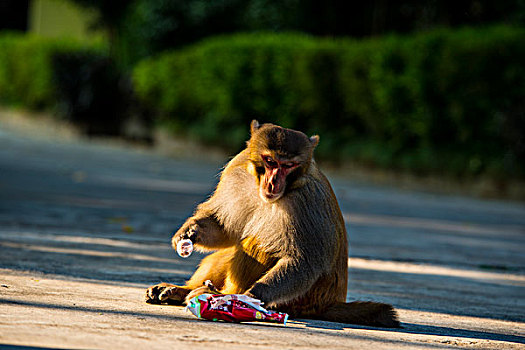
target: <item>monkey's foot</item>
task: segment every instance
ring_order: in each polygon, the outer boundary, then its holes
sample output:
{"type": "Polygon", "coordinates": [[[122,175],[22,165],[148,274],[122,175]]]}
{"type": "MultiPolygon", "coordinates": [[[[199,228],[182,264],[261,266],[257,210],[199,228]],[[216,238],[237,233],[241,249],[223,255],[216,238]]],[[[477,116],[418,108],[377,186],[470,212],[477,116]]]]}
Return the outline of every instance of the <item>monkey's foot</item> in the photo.
{"type": "Polygon", "coordinates": [[[189,289],[166,283],[161,283],[151,287],[147,289],[146,293],[145,298],[146,303],[155,304],[164,304],[162,303],[173,305],[183,305],[186,297],[190,291],[189,289]]]}

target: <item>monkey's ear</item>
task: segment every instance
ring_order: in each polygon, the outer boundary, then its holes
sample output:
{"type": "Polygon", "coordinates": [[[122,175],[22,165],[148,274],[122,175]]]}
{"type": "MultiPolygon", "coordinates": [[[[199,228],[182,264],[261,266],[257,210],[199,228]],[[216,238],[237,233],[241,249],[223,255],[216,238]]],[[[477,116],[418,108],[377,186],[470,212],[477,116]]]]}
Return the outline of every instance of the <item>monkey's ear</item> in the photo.
{"type": "Polygon", "coordinates": [[[309,140],[312,146],[312,148],[314,148],[318,145],[319,141],[319,139],[320,139],[318,135],[314,135],[310,137],[309,140]]]}
{"type": "Polygon", "coordinates": [[[251,135],[252,134],[261,127],[260,126],[260,125],[258,121],[254,119],[255,120],[252,120],[250,127],[251,131],[251,135]]]}

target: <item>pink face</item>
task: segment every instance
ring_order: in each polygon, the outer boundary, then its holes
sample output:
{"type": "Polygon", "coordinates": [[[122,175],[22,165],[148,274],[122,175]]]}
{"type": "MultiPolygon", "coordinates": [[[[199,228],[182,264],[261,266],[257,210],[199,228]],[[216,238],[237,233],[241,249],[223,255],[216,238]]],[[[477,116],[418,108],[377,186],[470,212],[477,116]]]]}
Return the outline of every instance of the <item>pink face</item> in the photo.
{"type": "Polygon", "coordinates": [[[259,193],[262,199],[267,202],[273,202],[281,198],[284,193],[286,186],[286,178],[295,168],[299,166],[298,162],[287,160],[280,160],[273,158],[269,155],[262,155],[263,163],[264,161],[265,172],[261,179],[259,193]]]}

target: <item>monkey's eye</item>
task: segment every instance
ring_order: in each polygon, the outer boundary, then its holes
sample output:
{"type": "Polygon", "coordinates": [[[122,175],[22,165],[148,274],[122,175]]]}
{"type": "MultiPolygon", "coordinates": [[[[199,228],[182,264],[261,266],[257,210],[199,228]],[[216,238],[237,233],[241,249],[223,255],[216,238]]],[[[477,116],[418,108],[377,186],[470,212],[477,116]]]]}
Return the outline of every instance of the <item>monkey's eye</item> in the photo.
{"type": "Polygon", "coordinates": [[[290,163],[284,163],[280,166],[282,166],[282,168],[289,169],[296,167],[296,163],[292,162],[288,162],[290,163]]]}
{"type": "Polygon", "coordinates": [[[271,168],[276,168],[278,165],[278,163],[272,158],[268,156],[263,156],[263,159],[266,165],[271,168]]]}

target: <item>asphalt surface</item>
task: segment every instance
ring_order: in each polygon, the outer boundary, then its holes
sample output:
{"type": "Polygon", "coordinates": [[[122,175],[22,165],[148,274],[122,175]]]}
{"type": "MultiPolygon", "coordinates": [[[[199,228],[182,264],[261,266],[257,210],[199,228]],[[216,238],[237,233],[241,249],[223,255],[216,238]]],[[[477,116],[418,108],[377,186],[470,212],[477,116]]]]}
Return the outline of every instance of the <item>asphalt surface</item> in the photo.
{"type": "Polygon", "coordinates": [[[161,282],[182,283],[190,276],[203,256],[195,253],[188,259],[178,258],[169,245],[171,234],[212,191],[223,162],[169,158],[149,151],[78,140],[74,142],[26,136],[5,129],[0,126],[0,347],[69,348],[203,348],[208,347],[249,349],[270,348],[308,349],[313,348],[525,348],[525,207],[523,203],[488,200],[414,192],[354,183],[335,174],[329,174],[346,220],[350,243],[349,300],[372,300],[392,303],[399,311],[404,329],[388,330],[308,320],[293,320],[286,327],[262,324],[226,324],[199,320],[177,307],[147,305],[142,300],[146,287],[161,282]]]}

